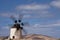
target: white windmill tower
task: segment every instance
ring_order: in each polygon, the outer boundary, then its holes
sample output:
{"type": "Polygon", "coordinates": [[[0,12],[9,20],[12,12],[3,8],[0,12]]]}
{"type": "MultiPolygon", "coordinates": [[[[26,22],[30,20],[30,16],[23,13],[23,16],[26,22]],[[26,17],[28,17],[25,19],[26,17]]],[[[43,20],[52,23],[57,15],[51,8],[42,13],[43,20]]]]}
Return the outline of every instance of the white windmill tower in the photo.
{"type": "Polygon", "coordinates": [[[23,26],[25,24],[21,23],[21,20],[14,20],[16,19],[12,16],[11,16],[14,21],[15,24],[11,27],[10,32],[10,40],[13,39],[22,39],[22,29],[26,34],[26,32],[23,28],[22,26],[21,28],[21,24],[23,26]]]}

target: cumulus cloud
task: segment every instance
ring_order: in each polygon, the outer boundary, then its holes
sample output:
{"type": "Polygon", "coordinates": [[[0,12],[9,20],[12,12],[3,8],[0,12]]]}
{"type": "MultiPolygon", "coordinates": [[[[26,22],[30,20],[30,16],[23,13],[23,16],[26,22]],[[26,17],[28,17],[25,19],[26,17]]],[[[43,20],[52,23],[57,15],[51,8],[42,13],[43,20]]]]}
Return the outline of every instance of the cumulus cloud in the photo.
{"type": "MultiPolygon", "coordinates": [[[[59,24],[57,24],[57,23],[55,24],[55,23],[54,24],[47,24],[47,25],[35,24],[29,27],[24,27],[26,31],[27,30],[27,32],[29,35],[31,32],[32,34],[43,34],[44,35],[54,36],[54,35],[57,35],[56,32],[60,33],[58,31],[60,31],[60,30],[57,31],[56,29],[54,29],[55,28],[55,26],[57,27],[57,26],[60,26],[59,24]],[[52,27],[53,27],[53,28],[52,27]],[[53,31],[54,30],[54,31],[53,31]]],[[[57,37],[58,37],[58,36],[57,37]]]]}
{"type": "MultiPolygon", "coordinates": [[[[28,4],[30,5],[27,4],[25,5],[20,5],[16,7],[16,10],[20,12],[22,14],[29,14],[27,15],[23,15],[23,18],[47,18],[50,17],[48,18],[53,17],[55,16],[47,10],[50,9],[50,5],[46,4],[28,4]]],[[[4,13],[0,14],[0,16],[9,17],[12,15],[13,15],[18,18],[19,13],[15,14],[17,13],[4,13]]]]}
{"type": "Polygon", "coordinates": [[[32,25],[31,25],[28,27],[27,28],[31,27],[32,28],[54,28],[58,27],[56,28],[60,27],[60,21],[58,20],[49,24],[48,23],[42,24],[37,23],[36,25],[36,23],[32,25]]]}
{"type": "Polygon", "coordinates": [[[31,18],[31,15],[24,15],[23,18],[31,18]]]}
{"type": "MultiPolygon", "coordinates": [[[[47,18],[50,17],[48,18],[55,16],[47,10],[51,9],[50,8],[50,5],[46,4],[28,4],[30,5],[27,4],[25,5],[20,5],[16,7],[16,10],[20,12],[22,14],[24,14],[23,17],[24,18],[47,18]],[[28,14],[28,15],[24,15],[26,14],[28,14]]],[[[19,13],[15,14],[17,13],[2,13],[0,16],[9,17],[12,15],[15,15],[13,16],[18,17],[19,13]],[[17,16],[17,14],[18,14],[18,15],[17,16]]]]}
{"type": "Polygon", "coordinates": [[[59,27],[60,25],[60,20],[58,20],[49,24],[48,23],[42,24],[36,24],[32,25],[32,27],[36,27],[45,28],[50,28],[59,27]]]}
{"type": "Polygon", "coordinates": [[[29,5],[21,5],[16,8],[18,10],[22,10],[20,9],[25,10],[42,10],[50,8],[50,6],[45,4],[46,5],[42,4],[37,4],[31,5],[33,4],[29,5]]]}
{"type": "MultiPolygon", "coordinates": [[[[24,27],[25,29],[25,31],[26,29],[28,34],[33,33],[34,35],[34,33],[38,34],[42,34],[46,35],[53,36],[53,37],[58,34],[59,36],[60,31],[59,33],[60,29],[56,29],[59,28],[60,28],[60,22],[57,21],[59,20],[55,21],[54,23],[46,24],[36,24],[32,25],[29,27],[24,27]]],[[[58,36],[57,35],[57,37],[58,37],[58,36]]]]}
{"type": "MultiPolygon", "coordinates": [[[[40,18],[43,17],[41,18],[48,17],[52,17],[54,15],[52,14],[47,10],[51,8],[50,7],[48,4],[32,4],[26,5],[28,4],[24,5],[21,5],[16,7],[16,9],[21,11],[21,13],[25,14],[29,14],[29,18],[40,18]],[[30,14],[31,14],[31,15],[30,16],[30,14]],[[33,15],[33,16],[32,17],[32,15],[33,15]]],[[[25,15],[25,17],[28,17],[28,15],[25,15]]]]}
{"type": "Polygon", "coordinates": [[[48,24],[46,25],[36,24],[32,27],[36,27],[47,28],[53,28],[59,26],[60,26],[60,23],[55,23],[57,24],[48,24]]]}
{"type": "Polygon", "coordinates": [[[53,1],[49,4],[55,7],[60,8],[60,0],[56,0],[54,1],[53,1]]]}

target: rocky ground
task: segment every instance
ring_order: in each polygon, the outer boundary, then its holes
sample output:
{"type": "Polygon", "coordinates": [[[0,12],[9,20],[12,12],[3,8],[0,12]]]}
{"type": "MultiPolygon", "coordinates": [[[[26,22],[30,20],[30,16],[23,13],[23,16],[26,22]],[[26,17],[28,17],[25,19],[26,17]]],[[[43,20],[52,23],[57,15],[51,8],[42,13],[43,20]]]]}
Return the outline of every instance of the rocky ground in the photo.
{"type": "MultiPolygon", "coordinates": [[[[41,35],[35,34],[31,34],[33,35],[30,34],[28,35],[24,35],[22,39],[13,39],[16,40],[57,40],[59,39],[55,38],[49,36],[43,35],[39,34],[41,35]]],[[[8,40],[8,37],[0,37],[0,40],[8,40]]]]}

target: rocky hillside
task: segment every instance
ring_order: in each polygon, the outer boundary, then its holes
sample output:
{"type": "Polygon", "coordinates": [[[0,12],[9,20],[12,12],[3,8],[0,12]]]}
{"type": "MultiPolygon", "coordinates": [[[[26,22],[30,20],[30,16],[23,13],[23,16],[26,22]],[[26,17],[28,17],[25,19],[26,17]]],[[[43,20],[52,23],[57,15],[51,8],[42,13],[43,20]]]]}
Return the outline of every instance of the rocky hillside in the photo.
{"type": "Polygon", "coordinates": [[[23,38],[25,39],[29,40],[27,39],[36,40],[57,40],[59,39],[55,38],[49,36],[43,35],[39,34],[41,35],[37,34],[33,34],[31,35],[27,35],[23,38]]]}
{"type": "MultiPolygon", "coordinates": [[[[14,39],[17,40],[57,40],[59,39],[55,38],[49,36],[43,35],[39,34],[41,35],[37,34],[31,34],[33,35],[30,34],[28,35],[24,35],[22,39],[14,39]]],[[[0,37],[0,40],[4,40],[9,37],[0,37]]]]}

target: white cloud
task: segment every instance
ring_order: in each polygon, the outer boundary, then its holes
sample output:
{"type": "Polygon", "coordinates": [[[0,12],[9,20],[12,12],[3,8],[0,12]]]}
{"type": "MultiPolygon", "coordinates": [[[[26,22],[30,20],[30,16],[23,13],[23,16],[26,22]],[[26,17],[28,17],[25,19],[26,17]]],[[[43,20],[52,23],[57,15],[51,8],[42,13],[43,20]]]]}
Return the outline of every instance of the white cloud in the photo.
{"type": "Polygon", "coordinates": [[[55,7],[60,8],[60,0],[56,0],[54,1],[53,1],[49,4],[55,7]]]}
{"type": "MultiPolygon", "coordinates": [[[[28,5],[21,5],[16,7],[17,11],[20,11],[18,12],[25,14],[29,14],[27,15],[22,16],[25,18],[42,18],[40,17],[44,18],[49,17],[49,18],[53,16],[53,14],[52,14],[47,10],[51,7],[47,4],[30,4],[28,5]]],[[[11,13],[7,12],[9,13],[2,13],[0,16],[9,17],[12,15],[15,15],[13,16],[18,17],[19,13],[18,15],[15,13],[11,13]]]]}
{"type": "MultiPolygon", "coordinates": [[[[48,4],[29,4],[29,5],[21,5],[16,7],[17,10],[19,11],[20,9],[21,13],[23,13],[23,14],[29,14],[29,18],[41,18],[42,17],[42,18],[45,18],[45,17],[52,17],[54,15],[50,13],[48,10],[50,7],[48,4]],[[31,14],[31,15],[30,15],[31,14]],[[33,16],[32,16],[33,15],[33,16]]],[[[28,17],[27,15],[25,15],[25,17],[28,17]]]]}
{"type": "MultiPolygon", "coordinates": [[[[29,27],[23,27],[27,30],[28,34],[31,33],[41,34],[46,35],[52,36],[55,37],[53,36],[58,34],[59,36],[60,31],[59,33],[60,30],[56,28],[55,30],[55,27],[59,27],[60,25],[60,23],[57,21],[59,20],[55,21],[54,23],[48,24],[35,24],[29,27]]],[[[58,37],[58,36],[57,35],[57,37],[58,37]]]]}
{"type": "MultiPolygon", "coordinates": [[[[48,11],[48,9],[51,7],[47,4],[30,4],[28,5],[21,5],[16,7],[16,8],[19,12],[25,14],[29,14],[27,15],[22,16],[25,18],[46,18],[50,17],[48,18],[55,16],[48,11]]],[[[2,13],[0,16],[9,17],[12,15],[15,15],[13,16],[18,17],[19,13],[18,15],[15,13],[2,13]]]]}
{"type": "Polygon", "coordinates": [[[51,28],[60,26],[60,23],[55,23],[53,24],[48,24],[44,25],[38,24],[33,25],[33,27],[37,27],[46,28],[51,28]]]}
{"type": "Polygon", "coordinates": [[[36,4],[32,5],[33,4],[29,5],[21,5],[16,8],[18,10],[42,10],[50,8],[50,6],[46,4],[36,4]]]}
{"type": "Polygon", "coordinates": [[[39,28],[39,27],[42,28],[49,28],[60,27],[60,21],[58,20],[49,24],[48,23],[42,24],[37,23],[37,24],[30,25],[29,27],[36,28],[34,27],[39,28]]]}
{"type": "Polygon", "coordinates": [[[31,18],[31,15],[24,15],[23,18],[31,18]]]}

